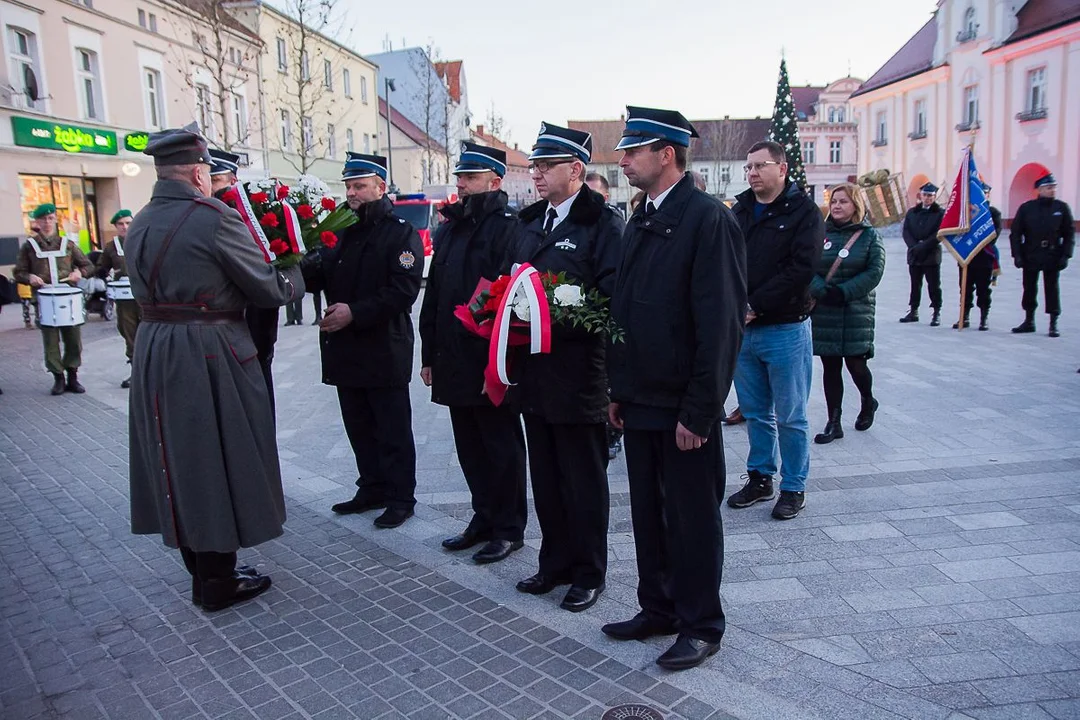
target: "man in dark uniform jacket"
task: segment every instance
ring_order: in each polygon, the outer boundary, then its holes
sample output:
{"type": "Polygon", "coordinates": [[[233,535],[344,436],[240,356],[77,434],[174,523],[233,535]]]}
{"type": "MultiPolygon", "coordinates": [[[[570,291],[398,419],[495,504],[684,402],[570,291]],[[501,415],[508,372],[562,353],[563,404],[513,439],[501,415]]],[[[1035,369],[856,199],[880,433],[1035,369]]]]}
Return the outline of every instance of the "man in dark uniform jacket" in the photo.
{"type": "Polygon", "coordinates": [[[376,528],[398,527],[412,516],[415,503],[415,444],[412,430],[409,385],[412,369],[414,337],[411,309],[419,294],[423,268],[423,245],[415,228],[393,213],[393,204],[386,196],[386,157],[349,152],[343,173],[348,204],[356,213],[359,221],[338,233],[339,241],[334,247],[311,255],[305,263],[305,277],[312,277],[314,288],[325,288],[329,304],[320,323],[320,342],[324,383],[337,387],[343,422],[356,459],[359,474],[355,498],[331,507],[338,514],[358,513],[377,508],[387,508],[375,521],[376,528]]]}
{"type": "MultiPolygon", "coordinates": [[[[107,243],[97,262],[96,273],[100,279],[109,279],[110,272],[114,281],[128,276],[124,245],[128,229],[133,221],[131,210],[121,209],[114,214],[110,221],[116,230],[116,236],[107,243]]],[[[132,359],[136,334],[141,317],[141,313],[138,303],[133,300],[115,300],[115,309],[117,320],[117,328],[125,342],[125,351],[129,366],[132,359]]],[[[130,388],[130,376],[121,382],[121,387],[125,389],[130,388]]]]}
{"type": "Polygon", "coordinates": [[[1017,210],[1011,226],[1010,241],[1015,266],[1023,270],[1023,289],[1022,306],[1026,314],[1025,321],[1011,331],[1015,333],[1035,333],[1034,315],[1038,305],[1037,299],[1039,273],[1043,275],[1046,313],[1050,315],[1049,337],[1059,337],[1057,321],[1061,311],[1058,283],[1060,271],[1065,269],[1073,253],[1075,229],[1073,217],[1069,206],[1056,198],[1056,180],[1052,174],[1046,174],[1034,183],[1039,196],[1022,204],[1017,210]]]}
{"type": "Polygon", "coordinates": [[[473,517],[463,532],[442,542],[448,550],[462,550],[486,543],[472,558],[479,563],[497,562],[523,546],[523,534],[527,519],[525,445],[519,410],[508,401],[496,408],[482,391],[489,343],[466,330],[454,316],[455,307],[469,303],[480,279],[495,280],[506,267],[517,223],[516,214],[507,209],[508,196],[500,188],[507,168],[505,151],[464,141],[455,171],[459,201],[440,210],[446,219],[435,232],[435,253],[420,315],[422,381],[432,388],[432,401],[449,407],[458,458],[472,497],[473,517]]]}
{"type": "MultiPolygon", "coordinates": [[[[605,366],[605,338],[584,329],[555,324],[553,328],[550,354],[519,353],[520,381],[517,390],[525,423],[535,507],[542,534],[538,573],[518,583],[518,591],[541,595],[566,582],[571,585],[560,606],[575,613],[592,606],[605,588],[609,502],[606,470],[609,457],[606,426],[608,384],[605,366]]],[[[624,221],[602,198],[583,183],[593,144],[589,133],[543,123],[529,159],[533,181],[542,200],[522,210],[513,257],[516,263],[529,263],[541,272],[565,273],[566,282],[579,285],[585,293],[596,288],[607,297],[612,292],[624,221]]]]}
{"type": "MultiPolygon", "coordinates": [[[[1002,228],[1001,212],[995,207],[991,206],[989,208],[997,237],[989,243],[968,263],[966,279],[967,286],[964,290],[965,302],[963,313],[963,327],[969,327],[972,307],[976,305],[976,294],[978,299],[977,304],[980,310],[980,318],[979,331],[988,331],[988,316],[991,303],[991,287],[995,268],[999,267],[998,254],[996,244],[1002,228]]],[[[991,188],[988,184],[982,182],[982,189],[988,200],[991,188]]],[[[964,282],[964,274],[962,266],[959,270],[960,281],[964,282]]],[[[958,322],[953,324],[953,329],[959,329],[962,323],[958,322]]]]}
{"type": "Polygon", "coordinates": [[[907,256],[910,280],[909,313],[899,320],[903,323],[919,322],[918,312],[923,284],[925,278],[932,311],[931,327],[940,325],[940,314],[942,302],[940,271],[942,252],[937,234],[945,212],[935,200],[939,188],[928,182],[921,187],[919,193],[919,205],[909,209],[903,224],[902,235],[908,249],[907,256]]]}
{"type": "Polygon", "coordinates": [[[733,214],[718,200],[696,189],[692,177],[685,172],[690,139],[698,134],[680,112],[628,107],[626,127],[618,148],[626,152],[619,163],[630,184],[647,193],[627,224],[612,305],[613,318],[626,333],[626,341],[608,345],[612,402],[608,412],[613,424],[623,427],[637,559],[639,613],[631,620],[604,625],[602,632],[618,640],[641,640],[652,636],[678,633],[678,639],[656,662],[664,668],[678,671],[699,665],[718,650],[726,625],[719,592],[723,562],[723,533],[720,509],[725,487],[724,449],[721,428],[722,404],[732,384],[747,306],[745,244],[733,214]]]}
{"type": "MultiPolygon", "coordinates": [[[[272,370],[274,348],[278,334],[279,307],[267,308],[249,305],[245,312],[245,319],[258,353],[257,358],[269,392],[272,410],[276,407],[272,370]]],[[[238,182],[239,155],[218,149],[210,149],[212,164],[210,173],[214,198],[222,199],[225,192],[238,182]]]]}

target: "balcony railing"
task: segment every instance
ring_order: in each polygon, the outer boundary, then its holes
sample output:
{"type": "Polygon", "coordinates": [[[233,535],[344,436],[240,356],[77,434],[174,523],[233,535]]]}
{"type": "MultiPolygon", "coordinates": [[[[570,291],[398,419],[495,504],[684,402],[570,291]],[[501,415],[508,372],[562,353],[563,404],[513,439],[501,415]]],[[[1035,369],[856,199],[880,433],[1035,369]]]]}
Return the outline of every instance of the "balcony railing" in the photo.
{"type": "Polygon", "coordinates": [[[969,119],[971,120],[966,120],[960,123],[955,126],[956,131],[961,132],[967,132],[972,130],[976,130],[980,128],[980,122],[976,119],[969,119]]]}
{"type": "Polygon", "coordinates": [[[916,140],[925,139],[927,136],[927,132],[924,128],[919,130],[916,130],[908,134],[908,138],[911,140],[916,140]]]}
{"type": "Polygon", "coordinates": [[[888,142],[887,138],[877,138],[870,144],[874,147],[880,147],[887,146],[888,142]]]}
{"type": "Polygon", "coordinates": [[[1021,122],[1025,122],[1046,119],[1048,115],[1047,108],[1039,108],[1037,109],[1031,109],[1021,112],[1016,115],[1016,119],[1021,122]]]}
{"type": "Polygon", "coordinates": [[[956,36],[956,42],[959,44],[969,42],[977,38],[979,26],[977,24],[969,28],[959,31],[956,36]]]}

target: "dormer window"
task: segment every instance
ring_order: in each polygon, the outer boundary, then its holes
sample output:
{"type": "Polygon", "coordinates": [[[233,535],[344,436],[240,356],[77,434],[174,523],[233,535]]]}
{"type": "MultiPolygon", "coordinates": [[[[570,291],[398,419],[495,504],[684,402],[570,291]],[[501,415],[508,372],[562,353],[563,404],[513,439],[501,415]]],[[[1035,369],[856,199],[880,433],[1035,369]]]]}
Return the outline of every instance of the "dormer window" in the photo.
{"type": "Polygon", "coordinates": [[[965,43],[975,39],[978,33],[979,25],[976,19],[976,11],[973,6],[969,6],[965,11],[962,28],[958,33],[956,37],[957,43],[965,43]]]}

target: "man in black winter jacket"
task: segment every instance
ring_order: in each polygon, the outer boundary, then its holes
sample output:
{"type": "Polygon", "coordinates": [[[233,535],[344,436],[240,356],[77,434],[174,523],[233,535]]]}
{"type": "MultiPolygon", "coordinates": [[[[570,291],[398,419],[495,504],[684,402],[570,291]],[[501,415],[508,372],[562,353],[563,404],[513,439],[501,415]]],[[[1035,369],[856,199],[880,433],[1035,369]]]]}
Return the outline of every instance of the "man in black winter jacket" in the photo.
{"type": "Polygon", "coordinates": [[[501,150],[464,141],[455,171],[459,201],[441,209],[445,220],[435,232],[436,251],[425,291],[419,322],[421,341],[421,378],[432,390],[432,402],[449,407],[457,454],[472,497],[473,517],[462,533],[442,541],[443,548],[456,551],[486,543],[472,558],[479,563],[497,562],[523,546],[523,535],[527,519],[525,445],[519,411],[511,401],[496,407],[483,392],[489,342],[467,331],[453,313],[458,306],[469,303],[480,279],[495,280],[506,267],[517,224],[516,214],[507,209],[507,194],[500,189],[506,170],[506,153],[501,150]]]}
{"type": "Polygon", "coordinates": [[[905,218],[902,231],[904,241],[908,248],[907,257],[911,287],[909,299],[910,312],[899,320],[903,323],[919,322],[918,312],[924,277],[933,313],[930,326],[940,326],[940,314],[942,303],[940,268],[942,256],[941,245],[937,235],[945,211],[935,201],[938,187],[928,182],[920,188],[919,196],[920,204],[910,209],[905,218]]]}
{"type": "Polygon", "coordinates": [[[806,412],[812,378],[812,348],[809,286],[822,251],[825,232],[820,210],[804,191],[788,179],[785,149],[775,142],[763,141],[751,146],[744,168],[751,188],[737,196],[734,212],[746,240],[748,304],[745,332],[734,379],[741,410],[746,419],[750,447],[747,462],[748,482],[728,499],[728,506],[741,509],[773,498],[773,477],[777,471],[776,455],[779,449],[781,482],[779,498],[772,511],[773,518],[786,520],[796,517],[805,505],[805,486],[810,464],[810,435],[806,412]]]}
{"type": "Polygon", "coordinates": [[[358,513],[385,506],[386,510],[374,521],[377,528],[397,527],[412,516],[415,503],[415,447],[411,423],[409,384],[412,373],[414,337],[411,309],[419,293],[423,266],[423,245],[415,228],[393,213],[393,204],[386,196],[386,158],[349,152],[343,173],[347,202],[359,217],[358,222],[339,232],[336,246],[320,254],[319,262],[305,267],[305,281],[311,278],[312,287],[325,289],[329,306],[319,324],[323,382],[337,387],[343,422],[358,465],[357,492],[352,500],[334,505],[331,510],[340,514],[358,513]]]}
{"type": "MultiPolygon", "coordinates": [[[[559,584],[571,584],[560,606],[575,613],[593,606],[605,588],[609,507],[607,478],[608,448],[606,428],[608,397],[604,337],[582,329],[554,324],[549,354],[518,353],[515,362],[519,383],[514,392],[520,402],[525,424],[535,507],[542,534],[538,573],[516,584],[519,591],[532,594],[545,594],[559,584]]],[[[566,280],[587,292],[594,289],[611,296],[624,223],[620,215],[583,183],[593,144],[589,133],[544,123],[529,158],[534,183],[542,200],[522,210],[513,255],[514,263],[529,263],[541,273],[565,273],[566,280]]]]}
{"type": "Polygon", "coordinates": [[[718,650],[726,625],[720,594],[724,548],[720,506],[726,485],[721,424],[723,400],[730,389],[742,334],[746,302],[745,243],[730,211],[718,200],[695,188],[692,176],[685,172],[690,139],[698,133],[680,112],[628,106],[626,127],[618,148],[625,151],[620,164],[629,182],[646,194],[628,222],[612,305],[612,316],[626,334],[625,341],[608,345],[612,402],[609,413],[612,424],[623,427],[637,563],[639,613],[629,620],[603,625],[602,632],[618,640],[637,640],[678,633],[677,641],[656,660],[664,669],[681,670],[699,665],[718,650]]]}

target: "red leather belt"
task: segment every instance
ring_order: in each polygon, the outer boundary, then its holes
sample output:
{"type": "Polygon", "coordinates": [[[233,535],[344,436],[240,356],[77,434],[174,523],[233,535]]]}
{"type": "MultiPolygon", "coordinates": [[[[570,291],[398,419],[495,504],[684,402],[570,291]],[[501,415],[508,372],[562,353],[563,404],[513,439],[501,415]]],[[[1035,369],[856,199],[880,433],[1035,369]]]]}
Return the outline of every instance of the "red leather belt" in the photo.
{"type": "Polygon", "coordinates": [[[143,322],[153,322],[179,324],[207,324],[211,325],[228,324],[244,321],[244,312],[240,310],[211,310],[202,306],[180,307],[166,307],[140,304],[143,322]]]}

